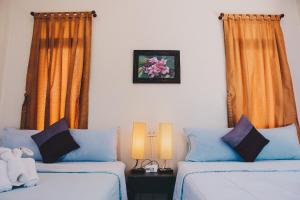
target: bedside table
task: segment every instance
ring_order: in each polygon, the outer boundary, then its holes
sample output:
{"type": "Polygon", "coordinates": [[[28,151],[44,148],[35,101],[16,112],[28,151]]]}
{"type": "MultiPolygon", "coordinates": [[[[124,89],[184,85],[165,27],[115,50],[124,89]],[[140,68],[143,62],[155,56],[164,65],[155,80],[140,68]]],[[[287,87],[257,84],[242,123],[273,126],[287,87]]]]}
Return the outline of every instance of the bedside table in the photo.
{"type": "Polygon", "coordinates": [[[167,199],[172,200],[176,177],[176,174],[163,174],[153,173],[137,174],[133,174],[129,173],[127,177],[127,185],[128,199],[130,200],[134,200],[137,193],[138,194],[145,194],[143,193],[152,194],[157,194],[155,193],[163,194],[167,194],[167,199]]]}

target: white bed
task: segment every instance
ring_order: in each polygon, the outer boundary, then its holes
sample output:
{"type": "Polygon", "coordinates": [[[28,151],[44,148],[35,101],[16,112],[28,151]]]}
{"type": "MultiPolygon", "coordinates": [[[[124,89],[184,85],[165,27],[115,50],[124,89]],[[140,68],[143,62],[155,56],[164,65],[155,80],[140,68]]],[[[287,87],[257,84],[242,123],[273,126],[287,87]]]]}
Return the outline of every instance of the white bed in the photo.
{"type": "Polygon", "coordinates": [[[258,200],[300,200],[300,160],[279,160],[277,161],[259,161],[251,163],[239,162],[180,162],[178,165],[178,171],[174,195],[174,200],[258,200]]]}
{"type": "Polygon", "coordinates": [[[58,200],[62,199],[69,200],[81,200],[85,199],[90,200],[126,200],[127,198],[124,171],[126,166],[121,162],[62,162],[64,163],[47,164],[41,163],[37,163],[37,168],[39,173],[40,181],[37,186],[30,188],[18,188],[8,192],[0,193],[0,200],[20,200],[18,199],[27,200],[58,200]]]}

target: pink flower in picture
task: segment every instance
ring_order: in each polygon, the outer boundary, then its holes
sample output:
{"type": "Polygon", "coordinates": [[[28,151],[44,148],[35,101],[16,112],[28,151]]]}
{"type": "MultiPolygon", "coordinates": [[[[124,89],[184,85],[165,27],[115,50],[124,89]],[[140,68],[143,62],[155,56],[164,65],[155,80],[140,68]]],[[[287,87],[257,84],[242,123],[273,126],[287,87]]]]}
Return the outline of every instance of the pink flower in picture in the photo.
{"type": "Polygon", "coordinates": [[[142,77],[143,75],[143,73],[149,77],[150,78],[167,78],[169,77],[170,69],[167,65],[168,60],[163,58],[159,59],[156,57],[151,57],[149,58],[145,58],[145,60],[144,65],[140,67],[140,73],[142,77]]]}
{"type": "Polygon", "coordinates": [[[180,51],[176,50],[134,50],[133,71],[133,83],[180,83],[180,51]]]}

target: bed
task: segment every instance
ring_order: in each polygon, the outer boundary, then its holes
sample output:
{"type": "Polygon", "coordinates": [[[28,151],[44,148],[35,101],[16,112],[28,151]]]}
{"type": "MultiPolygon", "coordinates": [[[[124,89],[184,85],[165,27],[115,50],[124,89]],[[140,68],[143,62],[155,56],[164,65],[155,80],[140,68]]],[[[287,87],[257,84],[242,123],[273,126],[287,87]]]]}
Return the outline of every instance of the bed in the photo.
{"type": "Polygon", "coordinates": [[[259,161],[251,163],[237,162],[179,162],[178,167],[178,171],[174,195],[174,200],[241,200],[239,199],[248,200],[300,200],[300,160],[270,160],[268,161],[259,161]]]}
{"type": "Polygon", "coordinates": [[[124,173],[125,165],[121,162],[115,161],[117,162],[67,162],[51,164],[37,163],[37,167],[40,180],[39,184],[37,186],[30,188],[18,188],[8,192],[0,193],[0,200],[15,200],[19,199],[28,200],[66,199],[79,200],[85,199],[92,200],[126,200],[127,198],[124,173]]]}
{"type": "Polygon", "coordinates": [[[49,164],[43,163],[41,155],[37,146],[30,136],[40,132],[37,130],[21,130],[13,128],[5,128],[0,133],[0,145],[8,148],[27,147],[33,151],[39,178],[39,182],[37,186],[29,188],[15,188],[11,191],[0,193],[0,200],[16,200],[20,199],[27,200],[46,200],[50,199],[81,200],[85,199],[90,200],[127,200],[125,180],[125,164],[117,160],[117,132],[115,128],[109,129],[90,130],[84,129],[70,129],[71,134],[75,141],[79,144],[80,148],[69,153],[61,157],[58,162],[49,164]]]}
{"type": "MultiPolygon", "coordinates": [[[[300,200],[300,147],[297,136],[297,127],[293,124],[285,127],[266,129],[257,129],[259,133],[270,142],[261,150],[253,162],[246,162],[236,150],[222,140],[225,135],[229,135],[239,128],[238,124],[233,128],[217,128],[213,129],[197,128],[187,128],[183,131],[187,137],[188,145],[188,151],[185,160],[178,163],[178,171],[174,194],[174,200],[300,200]]],[[[249,151],[255,147],[256,142],[252,141],[253,145],[248,147],[249,151]]],[[[247,129],[242,129],[240,133],[247,133],[247,129]]],[[[238,141],[243,137],[236,137],[234,141],[238,141]]],[[[239,134],[236,131],[235,136],[239,134]]]]}

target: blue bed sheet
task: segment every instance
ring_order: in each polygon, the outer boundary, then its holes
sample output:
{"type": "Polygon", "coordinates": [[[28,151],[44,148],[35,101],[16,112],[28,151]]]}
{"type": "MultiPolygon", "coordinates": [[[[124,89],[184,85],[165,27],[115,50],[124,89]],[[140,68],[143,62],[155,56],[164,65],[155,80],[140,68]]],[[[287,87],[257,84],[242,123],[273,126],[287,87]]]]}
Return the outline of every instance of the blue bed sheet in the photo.
{"type": "Polygon", "coordinates": [[[260,161],[251,163],[239,162],[179,162],[178,167],[178,171],[174,194],[173,200],[227,200],[259,200],[263,199],[282,200],[300,200],[300,160],[281,160],[273,161],[269,161],[260,161]]]}
{"type": "Polygon", "coordinates": [[[0,193],[0,200],[20,200],[18,199],[27,200],[56,200],[60,199],[69,200],[81,200],[85,199],[92,200],[127,200],[127,196],[124,173],[125,165],[120,162],[76,162],[74,163],[65,163],[47,164],[39,163],[37,164],[40,180],[39,184],[37,186],[29,188],[18,188],[8,192],[0,193]]]}

